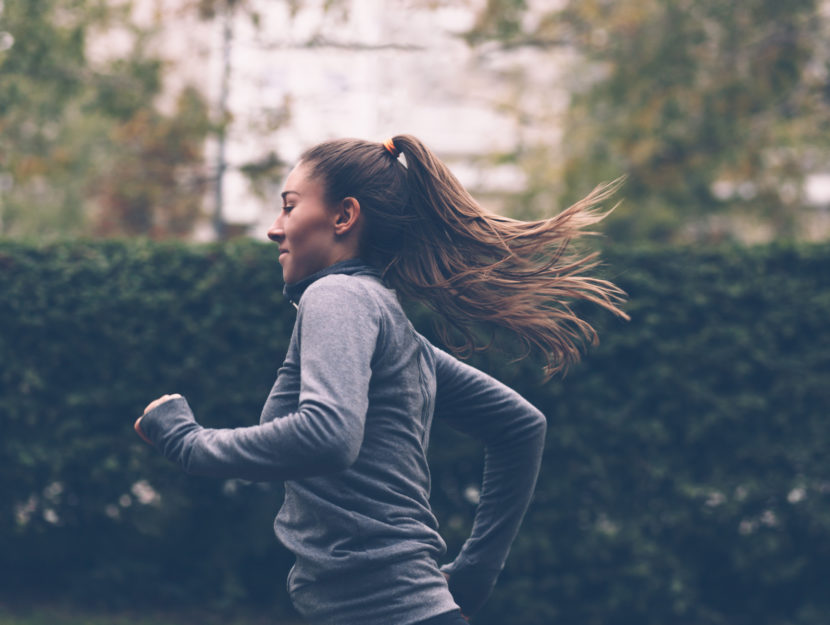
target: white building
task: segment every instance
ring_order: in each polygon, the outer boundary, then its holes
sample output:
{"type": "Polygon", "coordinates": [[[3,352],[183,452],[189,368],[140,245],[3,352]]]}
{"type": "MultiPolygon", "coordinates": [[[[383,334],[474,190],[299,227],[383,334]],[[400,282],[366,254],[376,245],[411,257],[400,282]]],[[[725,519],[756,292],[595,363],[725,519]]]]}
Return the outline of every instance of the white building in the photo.
{"type": "MultiPolygon", "coordinates": [[[[292,15],[289,0],[246,0],[229,21],[233,35],[230,46],[227,107],[231,122],[226,136],[223,214],[225,220],[261,237],[279,206],[278,189],[258,196],[238,167],[273,154],[291,164],[305,148],[328,138],[350,136],[380,141],[396,133],[414,133],[438,153],[479,201],[499,212],[504,194],[519,191],[525,186],[525,173],[516,165],[498,164],[487,156],[514,151],[518,145],[560,144],[559,119],[569,102],[566,88],[553,92],[549,86],[560,83],[571,66],[567,52],[532,49],[502,50],[495,45],[472,49],[457,35],[470,28],[484,0],[433,2],[426,0],[303,0],[301,9],[292,15]],[[546,89],[516,91],[516,73],[532,77],[521,84],[547,85],[546,89]]],[[[198,85],[219,112],[225,61],[222,18],[204,22],[195,15],[193,0],[135,0],[136,21],[160,28],[158,53],[168,60],[166,94],[160,105],[171,107],[177,92],[186,84],[198,85]]],[[[830,179],[824,174],[809,176],[805,190],[809,202],[822,209],[830,205],[830,179]]],[[[807,238],[826,239],[830,226],[829,211],[819,209],[806,226],[807,238]]],[[[117,54],[129,37],[116,31],[100,39],[95,46],[102,54],[117,54]]],[[[764,223],[735,225],[748,241],[771,239],[774,235],[764,223]]],[[[527,20],[554,7],[558,0],[531,0],[527,20]]],[[[217,165],[218,144],[214,139],[206,148],[210,166],[217,165]]],[[[207,221],[197,235],[201,239],[213,238],[212,226],[207,221]]],[[[217,199],[210,193],[205,199],[206,214],[212,213],[217,199]]]]}
{"type": "MultiPolygon", "coordinates": [[[[347,0],[327,10],[323,0],[302,2],[303,8],[292,16],[288,2],[280,0],[251,0],[230,19],[232,34],[229,62],[227,109],[231,118],[225,146],[224,215],[228,222],[248,225],[256,237],[271,222],[279,202],[276,188],[269,198],[255,195],[238,167],[274,153],[290,164],[304,149],[327,138],[351,136],[380,141],[397,133],[416,134],[445,160],[464,184],[487,205],[501,193],[520,190],[525,178],[518,166],[483,163],[487,154],[511,152],[528,132],[508,105],[511,100],[511,73],[519,67],[547,74],[558,71],[550,53],[474,51],[457,35],[472,26],[476,11],[475,2],[431,6],[424,2],[393,0],[347,0]],[[536,55],[536,63],[528,63],[527,55],[536,55]]],[[[144,0],[137,5],[136,19],[161,28],[159,53],[170,62],[164,106],[170,104],[183,84],[196,84],[219,109],[223,71],[223,20],[199,21],[192,10],[184,11],[187,0],[144,0]]],[[[562,110],[568,101],[561,93],[556,97],[530,97],[528,101],[551,110],[562,110]]],[[[217,163],[217,141],[207,146],[209,163],[217,163]]],[[[206,210],[211,213],[214,197],[206,197],[206,210]]],[[[211,238],[208,224],[198,238],[211,238]]]]}

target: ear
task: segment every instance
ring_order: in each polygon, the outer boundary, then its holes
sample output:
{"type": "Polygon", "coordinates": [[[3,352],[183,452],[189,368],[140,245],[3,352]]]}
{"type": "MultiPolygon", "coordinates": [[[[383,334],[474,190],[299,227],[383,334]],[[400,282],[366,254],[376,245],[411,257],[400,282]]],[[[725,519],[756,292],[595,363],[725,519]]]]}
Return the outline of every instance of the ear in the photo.
{"type": "Polygon", "coordinates": [[[340,201],[335,214],[336,218],[334,224],[335,234],[339,236],[343,236],[354,230],[358,223],[361,211],[360,205],[357,199],[353,197],[347,197],[340,201]]]}

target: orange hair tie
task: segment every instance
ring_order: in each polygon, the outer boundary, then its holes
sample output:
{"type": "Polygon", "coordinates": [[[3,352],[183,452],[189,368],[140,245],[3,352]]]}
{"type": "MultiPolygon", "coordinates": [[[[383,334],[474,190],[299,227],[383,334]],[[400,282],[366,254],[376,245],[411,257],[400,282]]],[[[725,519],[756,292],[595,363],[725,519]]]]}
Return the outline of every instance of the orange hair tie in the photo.
{"type": "Polygon", "coordinates": [[[397,149],[394,144],[393,138],[389,138],[382,143],[384,147],[393,157],[397,158],[401,151],[397,149]]]}

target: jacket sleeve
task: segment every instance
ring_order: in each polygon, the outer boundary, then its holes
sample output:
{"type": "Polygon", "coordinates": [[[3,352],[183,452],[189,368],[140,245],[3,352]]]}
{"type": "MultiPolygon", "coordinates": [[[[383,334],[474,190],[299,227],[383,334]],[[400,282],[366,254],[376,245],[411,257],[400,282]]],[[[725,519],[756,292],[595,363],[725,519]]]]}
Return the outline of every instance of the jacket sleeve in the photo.
{"type": "Polygon", "coordinates": [[[513,390],[491,377],[435,348],[437,385],[436,418],[447,422],[456,429],[483,441],[485,445],[485,462],[481,491],[471,534],[454,561],[441,569],[449,575],[450,591],[464,614],[469,616],[479,609],[488,597],[505,562],[533,493],[541,462],[546,432],[546,420],[543,414],[513,390]]]}
{"type": "Polygon", "coordinates": [[[142,416],[141,428],[162,454],[191,474],[225,478],[240,478],[255,481],[278,481],[335,472],[347,468],[356,460],[362,444],[371,372],[371,362],[378,336],[379,316],[376,306],[358,285],[350,285],[344,280],[321,279],[309,287],[302,297],[298,313],[296,338],[299,343],[301,386],[297,411],[260,425],[228,429],[207,429],[197,423],[186,400],[180,397],[164,403],[142,416]]]}

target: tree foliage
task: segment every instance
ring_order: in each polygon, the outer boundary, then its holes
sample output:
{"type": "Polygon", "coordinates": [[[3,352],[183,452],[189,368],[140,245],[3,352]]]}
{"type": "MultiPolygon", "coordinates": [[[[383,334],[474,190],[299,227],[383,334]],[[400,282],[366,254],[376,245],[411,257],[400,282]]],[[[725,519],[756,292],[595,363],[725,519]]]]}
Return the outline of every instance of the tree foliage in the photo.
{"type": "MultiPolygon", "coordinates": [[[[753,248],[618,250],[605,254],[616,280],[630,295],[630,323],[588,310],[602,341],[567,377],[541,384],[543,359],[511,361],[496,351],[477,354],[475,363],[518,390],[546,414],[549,425],[544,462],[534,500],[492,598],[473,623],[628,625],[825,625],[830,607],[830,457],[827,453],[830,364],[830,299],[826,277],[830,246],[779,246],[753,248]]],[[[280,487],[186,476],[134,435],[131,424],[150,399],[172,391],[186,395],[201,423],[212,428],[255,424],[286,350],[297,312],[283,299],[273,246],[249,241],[197,246],[141,240],[30,244],[0,241],[0,475],[0,602],[28,593],[35,598],[127,606],[200,605],[213,609],[268,605],[290,615],[284,580],[293,558],[276,543],[271,524],[281,501],[280,487]]],[[[438,420],[430,437],[431,501],[452,556],[469,533],[482,466],[481,447],[438,420]]],[[[429,329],[432,319],[425,309],[410,310],[415,327],[429,329]]]]}
{"type": "MultiPolygon", "coordinates": [[[[556,121],[564,127],[564,141],[541,157],[530,148],[526,161],[539,179],[550,179],[553,161],[563,182],[563,204],[581,197],[600,180],[626,175],[625,202],[610,222],[612,232],[619,237],[671,240],[716,236],[717,215],[747,216],[762,220],[780,236],[798,236],[804,210],[804,178],[830,163],[830,38],[830,21],[819,0],[724,2],[720,0],[568,0],[555,10],[531,11],[523,0],[488,0],[468,38],[474,44],[497,39],[504,48],[527,47],[575,51],[580,61],[565,84],[571,99],[565,118],[556,121]]],[[[531,89],[553,89],[563,85],[541,84],[531,89]]]]}
{"type": "Polygon", "coordinates": [[[122,150],[119,157],[109,170],[98,177],[93,188],[102,208],[95,221],[95,233],[104,235],[119,234],[145,234],[184,237],[190,234],[201,214],[202,200],[206,182],[202,166],[203,154],[203,141],[208,125],[206,108],[199,93],[193,88],[184,91],[179,97],[176,114],[169,118],[150,108],[143,108],[113,129],[113,137],[122,150]]]}
{"type": "Polygon", "coordinates": [[[0,18],[0,30],[8,33],[14,42],[0,56],[0,233],[8,235],[105,234],[183,235],[190,232],[199,216],[204,180],[202,143],[210,128],[206,105],[194,89],[185,89],[173,113],[161,113],[155,103],[163,87],[162,62],[151,52],[152,30],[139,28],[132,22],[129,5],[94,0],[14,0],[5,3],[0,18]],[[102,33],[119,28],[133,40],[128,54],[96,61],[89,59],[90,41],[102,33]]]}

